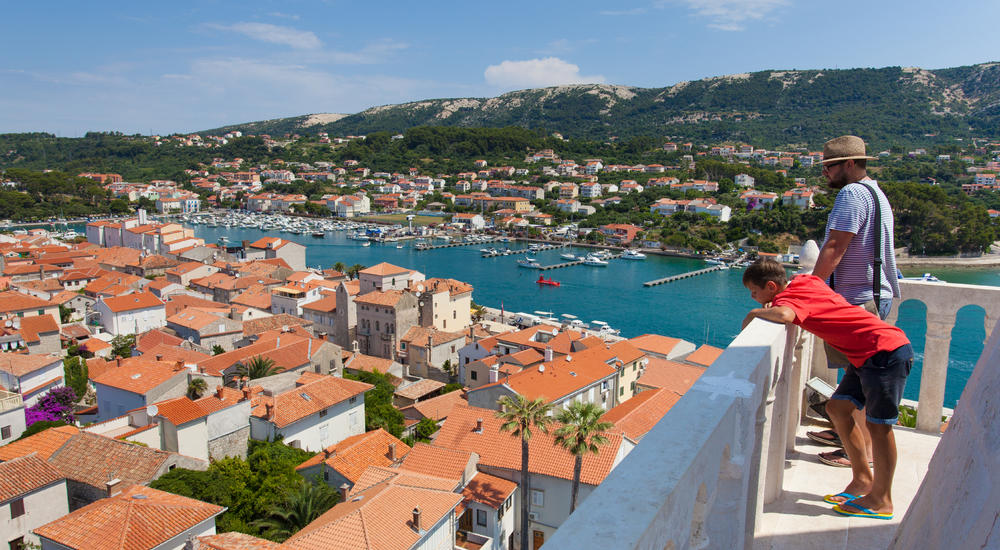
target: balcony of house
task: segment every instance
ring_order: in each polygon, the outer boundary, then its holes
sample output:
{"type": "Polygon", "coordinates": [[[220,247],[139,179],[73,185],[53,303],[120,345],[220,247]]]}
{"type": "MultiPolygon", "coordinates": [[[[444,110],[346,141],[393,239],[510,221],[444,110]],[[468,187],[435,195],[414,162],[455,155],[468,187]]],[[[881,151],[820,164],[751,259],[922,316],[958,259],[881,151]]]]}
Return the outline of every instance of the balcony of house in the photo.
{"type": "MultiPolygon", "coordinates": [[[[808,402],[807,383],[819,377],[835,385],[836,372],[827,368],[821,341],[797,328],[756,320],[740,333],[699,380],[546,543],[547,548],[681,549],[686,548],[763,549],[958,548],[995,548],[1000,536],[1000,443],[995,426],[1000,414],[1000,331],[992,331],[1000,312],[1000,288],[901,280],[903,302],[915,300],[926,306],[926,332],[915,428],[893,428],[899,456],[893,486],[894,520],[839,516],[822,499],[824,494],[841,492],[850,480],[850,469],[822,465],[815,455],[834,448],[814,446],[804,432],[819,429],[808,402]],[[941,422],[950,345],[957,312],[969,306],[983,310],[985,334],[990,336],[943,436],[941,422]]],[[[897,303],[888,321],[896,322],[897,303]]]]}
{"type": "Polygon", "coordinates": [[[21,395],[17,393],[5,391],[0,388],[0,413],[19,408],[23,406],[23,400],[21,395]]]}

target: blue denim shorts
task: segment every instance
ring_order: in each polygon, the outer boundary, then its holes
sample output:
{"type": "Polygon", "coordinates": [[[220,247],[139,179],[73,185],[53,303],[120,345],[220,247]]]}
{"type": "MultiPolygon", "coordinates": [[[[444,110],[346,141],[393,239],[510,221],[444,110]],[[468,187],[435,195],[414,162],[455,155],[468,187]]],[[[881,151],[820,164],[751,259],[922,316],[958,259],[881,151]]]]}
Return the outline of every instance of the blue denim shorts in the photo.
{"type": "Polygon", "coordinates": [[[912,367],[914,355],[910,343],[891,351],[884,351],[877,353],[867,360],[861,367],[847,366],[842,380],[831,398],[851,401],[859,410],[865,408],[868,422],[879,424],[896,424],[898,416],[898,407],[901,400],[906,381],[912,367]]]}

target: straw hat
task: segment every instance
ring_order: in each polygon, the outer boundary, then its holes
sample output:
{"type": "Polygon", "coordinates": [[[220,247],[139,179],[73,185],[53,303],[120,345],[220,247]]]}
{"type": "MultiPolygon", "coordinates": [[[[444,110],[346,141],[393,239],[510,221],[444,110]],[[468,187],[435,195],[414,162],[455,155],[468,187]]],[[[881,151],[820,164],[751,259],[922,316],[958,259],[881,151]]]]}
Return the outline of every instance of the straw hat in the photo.
{"type": "Polygon", "coordinates": [[[845,135],[833,139],[825,143],[824,147],[822,164],[854,159],[875,159],[875,157],[867,156],[865,143],[860,137],[849,135],[845,135]]]}

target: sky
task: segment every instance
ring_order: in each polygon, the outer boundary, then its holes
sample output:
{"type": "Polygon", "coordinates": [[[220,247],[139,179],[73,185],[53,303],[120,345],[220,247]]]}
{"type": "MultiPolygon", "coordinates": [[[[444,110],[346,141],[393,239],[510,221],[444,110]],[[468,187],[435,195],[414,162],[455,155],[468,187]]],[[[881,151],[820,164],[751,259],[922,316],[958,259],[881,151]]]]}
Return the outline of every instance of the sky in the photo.
{"type": "Polygon", "coordinates": [[[947,4],[925,0],[880,0],[824,2],[813,0],[623,0],[619,2],[542,0],[389,2],[373,0],[143,2],[54,0],[5,4],[0,52],[0,133],[42,131],[72,137],[92,131],[156,134],[197,131],[231,124],[317,113],[355,113],[370,107],[432,98],[491,97],[513,90],[577,83],[599,83],[654,88],[715,76],[769,70],[911,66],[933,69],[1000,61],[1000,1],[971,0],[947,4]]]}

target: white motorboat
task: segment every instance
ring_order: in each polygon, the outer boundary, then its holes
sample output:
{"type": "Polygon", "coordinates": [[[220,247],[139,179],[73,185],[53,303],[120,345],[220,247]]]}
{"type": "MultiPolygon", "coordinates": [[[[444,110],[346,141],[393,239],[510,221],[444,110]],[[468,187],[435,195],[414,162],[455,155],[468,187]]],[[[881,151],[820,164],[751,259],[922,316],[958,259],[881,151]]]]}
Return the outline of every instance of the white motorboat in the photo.
{"type": "Polygon", "coordinates": [[[371,242],[370,241],[366,241],[362,243],[363,248],[364,247],[369,247],[371,246],[371,242]]]}
{"type": "Polygon", "coordinates": [[[575,261],[579,259],[577,256],[571,253],[565,253],[560,255],[561,258],[565,260],[571,261],[575,261]]]}
{"type": "Polygon", "coordinates": [[[530,257],[526,258],[517,260],[518,266],[526,268],[540,268],[541,266],[539,262],[535,259],[530,257]]]}
{"type": "Polygon", "coordinates": [[[628,260],[642,260],[646,259],[646,255],[636,250],[628,249],[623,254],[621,258],[628,260]]]}
{"type": "Polygon", "coordinates": [[[590,266],[596,266],[605,267],[609,265],[608,261],[602,259],[594,255],[588,255],[584,260],[583,264],[590,266]]]}

